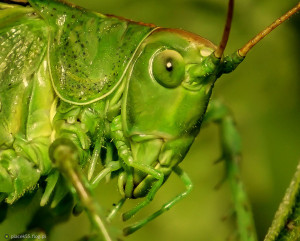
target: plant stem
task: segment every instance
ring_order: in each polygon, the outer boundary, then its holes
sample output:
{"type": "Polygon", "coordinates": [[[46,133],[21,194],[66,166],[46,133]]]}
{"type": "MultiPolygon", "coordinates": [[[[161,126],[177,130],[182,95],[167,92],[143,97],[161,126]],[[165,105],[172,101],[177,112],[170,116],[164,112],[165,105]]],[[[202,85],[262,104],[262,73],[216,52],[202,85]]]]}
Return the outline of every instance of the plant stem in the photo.
{"type": "Polygon", "coordinates": [[[300,184],[300,163],[299,163],[295,174],[290,185],[287,190],[285,195],[276,213],[271,226],[264,240],[265,241],[294,241],[300,239],[300,188],[299,190],[300,184]]]}

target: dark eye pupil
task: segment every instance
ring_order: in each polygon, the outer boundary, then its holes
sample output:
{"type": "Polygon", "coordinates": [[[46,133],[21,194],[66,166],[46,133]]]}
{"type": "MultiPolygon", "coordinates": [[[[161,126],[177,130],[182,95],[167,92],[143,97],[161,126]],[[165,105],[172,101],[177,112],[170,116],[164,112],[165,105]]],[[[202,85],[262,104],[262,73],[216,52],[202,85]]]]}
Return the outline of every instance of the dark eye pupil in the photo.
{"type": "Polygon", "coordinates": [[[166,70],[170,72],[173,70],[173,65],[171,61],[168,61],[166,64],[166,70]]]}

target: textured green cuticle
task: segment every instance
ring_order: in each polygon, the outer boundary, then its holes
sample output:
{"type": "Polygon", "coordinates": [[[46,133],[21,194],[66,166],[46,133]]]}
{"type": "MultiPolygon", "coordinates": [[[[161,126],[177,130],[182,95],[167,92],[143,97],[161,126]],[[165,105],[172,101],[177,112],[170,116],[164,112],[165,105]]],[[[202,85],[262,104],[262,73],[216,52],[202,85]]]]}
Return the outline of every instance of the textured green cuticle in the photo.
{"type": "Polygon", "coordinates": [[[85,104],[93,102],[103,98],[109,94],[119,85],[130,62],[137,48],[143,39],[152,31],[152,27],[136,24],[136,23],[86,11],[75,7],[71,8],[66,5],[59,2],[44,2],[33,0],[31,2],[38,12],[46,21],[50,27],[49,56],[51,78],[55,89],[58,95],[67,102],[78,104],[85,104]]]}
{"type": "Polygon", "coordinates": [[[245,57],[240,55],[237,50],[236,52],[228,56],[225,56],[224,59],[220,75],[224,73],[229,73],[235,70],[238,65],[245,59],[245,57]]]}

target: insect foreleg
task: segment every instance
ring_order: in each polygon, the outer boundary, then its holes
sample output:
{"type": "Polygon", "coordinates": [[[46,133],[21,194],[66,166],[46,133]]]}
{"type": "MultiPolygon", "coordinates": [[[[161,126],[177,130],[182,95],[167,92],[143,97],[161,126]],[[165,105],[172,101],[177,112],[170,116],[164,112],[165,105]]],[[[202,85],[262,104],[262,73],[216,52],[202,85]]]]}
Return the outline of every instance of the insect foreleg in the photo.
{"type": "Polygon", "coordinates": [[[112,172],[120,169],[121,167],[121,165],[119,161],[111,161],[113,162],[106,163],[105,167],[91,182],[91,187],[94,188],[95,188],[102,179],[112,172]]]}
{"type": "Polygon", "coordinates": [[[104,141],[104,140],[103,136],[102,138],[98,138],[96,141],[92,156],[90,161],[90,165],[88,171],[88,180],[92,180],[91,179],[94,173],[96,165],[101,154],[101,148],[104,141]]]}
{"type": "Polygon", "coordinates": [[[226,171],[224,180],[228,180],[230,184],[233,199],[235,214],[236,212],[238,230],[241,241],[255,241],[257,240],[254,223],[248,198],[241,179],[239,168],[239,164],[241,153],[241,143],[239,134],[238,134],[234,120],[230,112],[224,105],[219,102],[210,102],[210,104],[204,120],[204,124],[209,122],[213,122],[219,125],[220,131],[221,145],[222,155],[219,160],[225,160],[226,171]]]}
{"type": "Polygon", "coordinates": [[[118,151],[120,157],[123,161],[125,165],[124,168],[127,175],[127,181],[125,189],[125,194],[130,197],[133,191],[133,183],[132,174],[133,168],[146,174],[151,176],[157,180],[153,185],[146,196],[144,201],[131,210],[123,214],[123,220],[125,221],[129,219],[141,209],[150,203],[153,199],[156,193],[163,183],[164,177],[163,173],[148,165],[140,163],[134,161],[129,147],[127,143],[123,134],[121,122],[121,116],[117,116],[112,122],[111,133],[112,139],[115,144],[118,151]],[[129,189],[128,186],[128,179],[129,181],[129,189]],[[127,170],[125,168],[128,167],[127,170]]]}
{"type": "Polygon", "coordinates": [[[99,123],[96,133],[96,139],[92,156],[91,155],[90,164],[88,170],[88,178],[89,182],[92,178],[91,185],[92,183],[93,188],[95,188],[99,182],[100,182],[103,177],[106,177],[106,180],[109,181],[111,172],[115,171],[121,168],[121,166],[119,162],[115,161],[113,161],[113,150],[112,143],[108,142],[109,143],[105,143],[105,128],[104,121],[103,121],[99,123]],[[105,158],[103,161],[105,168],[93,179],[92,179],[96,166],[99,161],[101,154],[101,148],[105,145],[106,149],[106,153],[105,158]]]}
{"type": "Polygon", "coordinates": [[[149,192],[145,198],[145,200],[139,204],[134,208],[128,211],[123,214],[123,220],[125,221],[129,219],[134,215],[141,209],[150,203],[153,199],[157,191],[158,191],[162,184],[164,179],[164,177],[163,173],[158,171],[151,167],[146,165],[135,163],[127,163],[137,170],[139,170],[147,174],[148,175],[153,176],[153,177],[158,180],[153,185],[149,191],[149,192]]]}
{"type": "Polygon", "coordinates": [[[191,191],[193,187],[192,181],[189,177],[186,172],[184,172],[181,168],[177,166],[178,167],[173,168],[173,170],[180,178],[184,184],[186,188],[186,190],[178,195],[174,198],[168,202],[163,205],[160,209],[148,217],[129,227],[125,228],[123,232],[124,232],[125,235],[129,235],[134,232],[141,228],[149,222],[171,208],[174,205],[188,195],[191,191]]]}

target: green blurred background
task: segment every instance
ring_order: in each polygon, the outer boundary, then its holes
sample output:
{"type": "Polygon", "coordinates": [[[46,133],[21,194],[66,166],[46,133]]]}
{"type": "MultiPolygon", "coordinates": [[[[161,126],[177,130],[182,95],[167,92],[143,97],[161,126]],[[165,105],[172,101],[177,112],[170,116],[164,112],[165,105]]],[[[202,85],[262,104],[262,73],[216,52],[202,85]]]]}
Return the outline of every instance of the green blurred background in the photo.
{"type": "MultiPolygon", "coordinates": [[[[216,84],[212,98],[220,99],[230,107],[235,116],[242,139],[243,149],[242,169],[243,177],[252,204],[259,240],[262,240],[270,225],[274,214],[292,177],[300,157],[300,63],[299,32],[300,20],[299,13],[256,46],[234,73],[222,77],[216,84]]],[[[219,157],[220,153],[217,127],[213,125],[202,130],[181,166],[189,173],[195,187],[191,195],[169,211],[147,225],[142,229],[126,239],[134,241],[164,241],[197,241],[234,240],[236,232],[231,218],[224,218],[229,217],[232,210],[230,192],[226,182],[218,192],[213,188],[223,176],[223,164],[213,165],[213,161],[219,157]]],[[[217,44],[221,38],[226,16],[227,0],[100,0],[73,0],[75,4],[104,13],[108,13],[139,21],[155,24],[162,27],[181,28],[198,34],[217,44]]],[[[290,1],[268,0],[244,0],[236,1],[234,17],[228,46],[225,52],[229,54],[239,48],[258,32],[298,2],[296,0],[290,1]]],[[[51,237],[52,241],[75,240],[88,232],[89,226],[86,216],[83,214],[67,223],[58,225],[51,237]]],[[[159,192],[151,205],[135,217],[138,219],[159,209],[162,204],[185,188],[176,177],[172,176],[159,192]]],[[[107,209],[119,199],[116,182],[100,185],[97,191],[99,202],[107,209]]],[[[21,210],[16,207],[9,211],[10,219],[0,226],[0,241],[3,233],[14,233],[15,227],[10,223],[18,223],[18,213],[24,218],[29,217],[30,209],[21,210]]],[[[118,216],[113,224],[116,227],[125,227],[118,216]]],[[[133,201],[124,207],[124,211],[137,202],[133,201]]]]}

